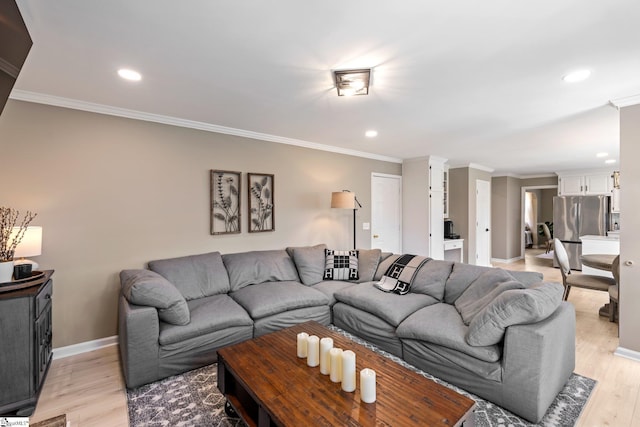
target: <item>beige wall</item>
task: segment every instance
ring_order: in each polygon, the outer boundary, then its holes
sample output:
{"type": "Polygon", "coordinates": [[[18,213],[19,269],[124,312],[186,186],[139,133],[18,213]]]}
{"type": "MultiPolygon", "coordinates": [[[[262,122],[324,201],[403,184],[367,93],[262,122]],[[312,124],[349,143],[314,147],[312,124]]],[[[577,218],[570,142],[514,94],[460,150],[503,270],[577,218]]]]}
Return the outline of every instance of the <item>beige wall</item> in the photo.
{"type": "Polygon", "coordinates": [[[494,177],[491,182],[492,198],[492,258],[500,260],[508,260],[519,258],[521,254],[522,225],[521,214],[521,180],[516,177],[494,177]]]}
{"type": "Polygon", "coordinates": [[[0,204],[23,210],[33,210],[39,214],[33,225],[43,225],[43,254],[36,259],[43,269],[54,269],[54,348],[116,335],[117,297],[119,289],[118,272],[123,269],[143,267],[149,260],[215,251],[224,253],[279,248],[325,242],[332,247],[348,249],[352,244],[352,211],[329,208],[331,191],[354,190],[363,206],[358,212],[358,247],[370,247],[370,238],[362,229],[362,222],[370,222],[370,181],[372,172],[400,174],[402,165],[298,147],[11,100],[0,117],[0,145],[3,154],[0,175],[3,183],[0,204]],[[211,236],[209,225],[209,169],[242,171],[243,233],[238,235],[211,236]],[[247,234],[246,172],[275,173],[275,232],[247,234]]]}
{"type": "Polygon", "coordinates": [[[453,221],[455,233],[459,234],[461,238],[465,240],[464,244],[465,248],[463,252],[463,261],[467,263],[468,229],[469,205],[468,190],[469,192],[469,168],[455,168],[449,170],[449,218],[453,221]]]}
{"type": "MultiPolygon", "coordinates": [[[[620,184],[621,210],[621,253],[620,304],[619,308],[620,320],[620,347],[636,352],[640,352],[640,239],[640,217],[637,213],[640,209],[640,169],[637,164],[640,157],[640,104],[635,106],[625,107],[620,110],[620,164],[621,180],[620,184]]],[[[636,353],[635,357],[640,359],[640,353],[636,353]]]]}
{"type": "Polygon", "coordinates": [[[449,175],[450,219],[454,221],[454,225],[457,233],[464,239],[464,249],[463,254],[464,262],[471,263],[475,263],[476,243],[475,235],[476,207],[476,180],[483,180],[491,182],[491,173],[474,168],[465,167],[463,168],[450,168],[449,175]]]}

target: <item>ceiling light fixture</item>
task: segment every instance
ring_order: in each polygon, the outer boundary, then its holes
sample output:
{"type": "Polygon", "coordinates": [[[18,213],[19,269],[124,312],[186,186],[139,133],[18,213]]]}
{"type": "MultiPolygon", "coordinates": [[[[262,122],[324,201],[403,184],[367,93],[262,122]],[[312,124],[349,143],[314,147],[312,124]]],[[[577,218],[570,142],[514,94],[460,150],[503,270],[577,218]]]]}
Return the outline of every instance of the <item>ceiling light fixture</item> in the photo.
{"type": "Polygon", "coordinates": [[[600,152],[596,154],[596,157],[601,158],[607,157],[608,155],[608,153],[604,152],[600,152]]]}
{"type": "Polygon", "coordinates": [[[135,81],[140,81],[142,77],[140,73],[134,70],[128,69],[124,69],[124,68],[118,70],[118,75],[122,78],[126,80],[135,81]]]}
{"type": "Polygon", "coordinates": [[[334,70],[334,79],[336,88],[339,96],[368,95],[370,83],[371,69],[359,69],[355,70],[334,70]]]}
{"type": "Polygon", "coordinates": [[[365,136],[371,138],[376,137],[378,134],[379,133],[375,130],[369,130],[365,132],[365,136]]]}
{"type": "Polygon", "coordinates": [[[583,69],[581,70],[577,70],[567,74],[561,78],[566,82],[571,83],[584,81],[585,80],[590,76],[591,72],[591,71],[587,69],[583,69]]]}
{"type": "Polygon", "coordinates": [[[616,163],[616,160],[614,159],[609,159],[605,160],[605,163],[608,164],[612,164],[616,163]]]}

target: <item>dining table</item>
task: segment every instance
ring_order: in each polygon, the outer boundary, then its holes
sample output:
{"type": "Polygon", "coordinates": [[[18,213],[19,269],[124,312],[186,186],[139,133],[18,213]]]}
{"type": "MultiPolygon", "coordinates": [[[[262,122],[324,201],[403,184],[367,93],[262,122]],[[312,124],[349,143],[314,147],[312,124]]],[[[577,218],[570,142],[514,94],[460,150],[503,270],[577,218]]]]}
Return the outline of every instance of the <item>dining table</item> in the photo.
{"type": "MultiPolygon", "coordinates": [[[[614,254],[584,254],[580,256],[582,264],[589,267],[613,273],[612,269],[613,263],[615,259],[618,255],[614,254]]],[[[599,310],[599,315],[605,317],[609,317],[609,303],[605,303],[599,310]]]]}
{"type": "Polygon", "coordinates": [[[597,269],[611,272],[612,268],[613,262],[617,255],[615,254],[585,254],[580,257],[582,264],[589,267],[597,269]]]}

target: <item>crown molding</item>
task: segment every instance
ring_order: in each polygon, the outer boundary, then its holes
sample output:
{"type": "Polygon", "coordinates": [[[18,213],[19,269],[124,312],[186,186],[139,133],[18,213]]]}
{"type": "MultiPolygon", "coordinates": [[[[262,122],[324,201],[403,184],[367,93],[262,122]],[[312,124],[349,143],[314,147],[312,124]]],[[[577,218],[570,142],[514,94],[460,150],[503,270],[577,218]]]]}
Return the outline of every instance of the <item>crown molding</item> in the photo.
{"type": "Polygon", "coordinates": [[[634,105],[639,104],[640,104],[640,94],[636,95],[634,95],[610,100],[609,103],[615,107],[619,110],[620,108],[634,105]]]}
{"type": "Polygon", "coordinates": [[[28,91],[14,89],[11,93],[10,98],[16,100],[42,104],[114,116],[199,130],[216,133],[238,136],[253,139],[284,144],[364,158],[395,163],[402,163],[402,159],[354,150],[291,138],[239,129],[173,117],[116,107],[28,91]]]}
{"type": "Polygon", "coordinates": [[[469,163],[468,167],[471,168],[481,170],[489,173],[493,173],[495,170],[495,169],[482,165],[475,163],[469,163]]]}

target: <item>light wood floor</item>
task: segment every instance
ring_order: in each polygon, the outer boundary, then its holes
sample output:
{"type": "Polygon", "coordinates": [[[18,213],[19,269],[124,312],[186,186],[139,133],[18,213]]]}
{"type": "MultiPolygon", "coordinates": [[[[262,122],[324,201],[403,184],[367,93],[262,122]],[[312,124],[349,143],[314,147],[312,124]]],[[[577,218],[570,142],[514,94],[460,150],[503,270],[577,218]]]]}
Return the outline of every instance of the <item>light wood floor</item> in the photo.
{"type": "MultiPolygon", "coordinates": [[[[572,289],[569,300],[576,307],[577,334],[576,373],[598,380],[597,385],[577,425],[599,427],[607,426],[620,427],[640,426],[640,362],[612,355],[618,345],[617,325],[598,315],[598,310],[609,298],[605,293],[579,289],[572,289]]],[[[34,422],[65,413],[72,426],[128,426],[126,399],[116,345],[99,350],[53,361],[36,410],[30,421],[34,422]]],[[[542,252],[538,250],[526,256],[526,261],[496,265],[505,269],[538,271],[543,273],[547,281],[561,281],[559,270],[552,268],[550,260],[535,258],[535,254],[542,252]]]]}

